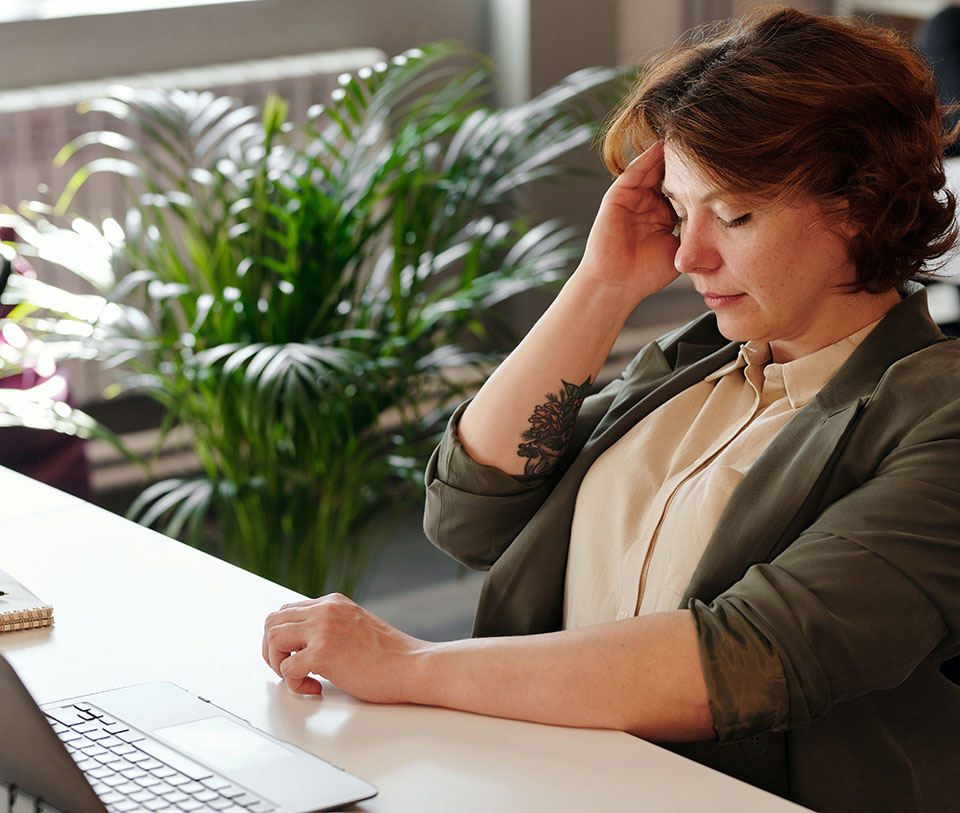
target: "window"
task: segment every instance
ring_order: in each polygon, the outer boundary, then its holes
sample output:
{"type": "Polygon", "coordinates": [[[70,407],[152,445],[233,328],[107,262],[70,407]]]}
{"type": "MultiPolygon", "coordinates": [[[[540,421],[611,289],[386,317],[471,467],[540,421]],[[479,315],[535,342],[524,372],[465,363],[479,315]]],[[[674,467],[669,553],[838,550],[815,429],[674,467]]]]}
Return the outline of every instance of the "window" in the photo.
{"type": "MultiPolygon", "coordinates": [[[[226,0],[5,0],[0,11],[0,22],[8,22],[18,20],[47,19],[102,14],[106,14],[203,5],[223,4],[226,0]]],[[[256,0],[227,0],[227,2],[251,2],[256,0]]]]}

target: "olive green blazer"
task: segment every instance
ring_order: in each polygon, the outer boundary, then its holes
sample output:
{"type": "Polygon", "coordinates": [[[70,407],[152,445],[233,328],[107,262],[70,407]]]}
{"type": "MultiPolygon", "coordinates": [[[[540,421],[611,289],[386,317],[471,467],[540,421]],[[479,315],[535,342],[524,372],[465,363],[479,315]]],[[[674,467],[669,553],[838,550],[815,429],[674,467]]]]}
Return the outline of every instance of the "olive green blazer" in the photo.
{"type": "MultiPolygon", "coordinates": [[[[665,747],[820,811],[960,811],[960,689],[939,672],[940,663],[960,653],[960,342],[946,339],[928,315],[924,290],[912,285],[909,295],[883,319],[814,399],[793,417],[741,480],[720,519],[683,599],[697,626],[702,663],[718,740],[665,747]]],[[[719,335],[713,315],[708,314],[643,349],[618,379],[584,402],[564,465],[550,476],[516,477],[473,462],[458,444],[455,427],[458,413],[428,465],[425,531],[434,543],[468,566],[488,570],[475,621],[476,636],[526,634],[560,629],[569,531],[579,483],[595,459],[649,412],[737,356],[738,346],[719,335]]]]}

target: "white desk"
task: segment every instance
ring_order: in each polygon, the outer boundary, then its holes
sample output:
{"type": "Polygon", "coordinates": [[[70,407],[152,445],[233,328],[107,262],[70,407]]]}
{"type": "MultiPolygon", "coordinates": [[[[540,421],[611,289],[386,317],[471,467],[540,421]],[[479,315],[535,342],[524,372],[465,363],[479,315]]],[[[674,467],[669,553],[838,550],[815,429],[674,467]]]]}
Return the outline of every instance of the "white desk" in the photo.
{"type": "Polygon", "coordinates": [[[259,657],[264,615],[300,595],[0,467],[0,565],[55,607],[55,628],[0,634],[0,647],[40,703],[140,681],[169,680],[202,695],[269,732],[320,755],[379,786],[379,796],[354,808],[365,811],[586,811],[783,811],[803,809],[623,733],[553,727],[424,707],[365,705],[326,683],[322,698],[297,696],[285,689],[259,657]]]}

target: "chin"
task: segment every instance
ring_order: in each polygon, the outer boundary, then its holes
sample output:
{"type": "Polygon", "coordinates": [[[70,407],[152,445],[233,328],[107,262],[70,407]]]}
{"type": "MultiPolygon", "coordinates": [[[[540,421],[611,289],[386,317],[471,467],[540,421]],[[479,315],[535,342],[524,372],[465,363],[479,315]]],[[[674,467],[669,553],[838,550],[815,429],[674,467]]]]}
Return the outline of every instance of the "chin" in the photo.
{"type": "Polygon", "coordinates": [[[754,326],[747,325],[741,320],[725,318],[723,315],[716,314],[718,330],[723,336],[729,340],[744,343],[750,341],[761,339],[763,335],[763,331],[754,326]]]}

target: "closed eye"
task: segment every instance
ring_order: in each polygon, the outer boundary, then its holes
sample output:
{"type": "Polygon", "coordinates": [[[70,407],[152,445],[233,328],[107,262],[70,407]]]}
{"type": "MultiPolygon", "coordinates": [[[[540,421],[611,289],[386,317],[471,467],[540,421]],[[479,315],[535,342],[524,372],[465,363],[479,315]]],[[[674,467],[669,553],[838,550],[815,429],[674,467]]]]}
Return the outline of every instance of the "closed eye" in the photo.
{"type": "Polygon", "coordinates": [[[729,228],[733,228],[741,226],[748,222],[752,216],[751,213],[747,213],[730,221],[725,221],[725,226],[729,228]]]}

